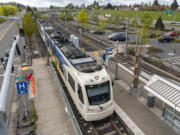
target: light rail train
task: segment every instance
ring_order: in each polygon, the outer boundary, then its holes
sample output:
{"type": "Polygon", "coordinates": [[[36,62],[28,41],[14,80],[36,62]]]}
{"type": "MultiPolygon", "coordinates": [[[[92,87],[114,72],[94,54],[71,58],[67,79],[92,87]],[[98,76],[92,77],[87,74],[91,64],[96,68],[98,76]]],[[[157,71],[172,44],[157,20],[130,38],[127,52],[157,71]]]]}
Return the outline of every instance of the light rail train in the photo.
{"type": "Polygon", "coordinates": [[[46,23],[40,23],[40,29],[46,39],[49,53],[52,59],[56,64],[58,71],[62,78],[75,105],[78,110],[82,116],[86,121],[95,121],[103,119],[111,115],[114,111],[113,98],[112,82],[109,75],[105,69],[102,65],[79,48],[75,46],[70,42],[65,37],[62,32],[46,23]]]}

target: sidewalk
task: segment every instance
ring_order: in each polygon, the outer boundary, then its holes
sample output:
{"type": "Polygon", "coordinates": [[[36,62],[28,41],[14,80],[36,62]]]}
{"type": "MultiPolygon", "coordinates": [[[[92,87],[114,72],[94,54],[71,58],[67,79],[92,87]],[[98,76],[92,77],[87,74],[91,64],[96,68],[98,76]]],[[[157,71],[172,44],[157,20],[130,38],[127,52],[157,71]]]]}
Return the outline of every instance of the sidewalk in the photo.
{"type": "MultiPolygon", "coordinates": [[[[128,88],[132,82],[132,78],[128,73],[119,68],[118,71],[118,78],[119,78],[123,80],[118,80],[114,82],[113,92],[115,101],[123,110],[134,122],[144,133],[146,135],[178,135],[175,131],[166,124],[161,118],[161,114],[162,114],[159,110],[154,107],[153,110],[147,107],[146,104],[146,100],[142,97],[134,97],[128,94],[128,88]]],[[[91,54],[95,59],[100,60],[100,58],[92,53],[91,54]]],[[[114,77],[114,73],[111,72],[108,69],[108,73],[109,71],[111,77],[114,77]]],[[[115,65],[111,65],[111,69],[114,72],[115,68],[115,65]]]]}
{"type": "Polygon", "coordinates": [[[65,106],[60,94],[55,80],[53,77],[51,70],[45,65],[46,63],[46,58],[41,58],[37,59],[33,59],[32,67],[34,75],[37,93],[37,97],[35,99],[35,106],[37,113],[38,117],[37,126],[37,135],[73,135],[75,134],[73,128],[70,118],[67,115],[65,111],[65,106]]]}
{"type": "Polygon", "coordinates": [[[114,88],[114,99],[115,101],[127,114],[138,126],[145,134],[146,135],[177,135],[170,127],[169,128],[165,122],[166,121],[161,120],[161,118],[157,116],[146,106],[141,103],[137,98],[132,96],[128,94],[128,92],[121,87],[119,87],[118,83],[115,83],[114,88]]]}

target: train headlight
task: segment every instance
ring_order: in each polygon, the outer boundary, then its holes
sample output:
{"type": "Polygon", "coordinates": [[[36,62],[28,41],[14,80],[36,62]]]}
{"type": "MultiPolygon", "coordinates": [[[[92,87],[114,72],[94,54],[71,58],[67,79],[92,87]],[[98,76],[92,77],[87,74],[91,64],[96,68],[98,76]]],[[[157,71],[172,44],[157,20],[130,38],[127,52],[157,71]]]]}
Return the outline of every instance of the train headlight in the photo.
{"type": "Polygon", "coordinates": [[[94,112],[96,110],[94,109],[88,109],[89,112],[94,112]]]}

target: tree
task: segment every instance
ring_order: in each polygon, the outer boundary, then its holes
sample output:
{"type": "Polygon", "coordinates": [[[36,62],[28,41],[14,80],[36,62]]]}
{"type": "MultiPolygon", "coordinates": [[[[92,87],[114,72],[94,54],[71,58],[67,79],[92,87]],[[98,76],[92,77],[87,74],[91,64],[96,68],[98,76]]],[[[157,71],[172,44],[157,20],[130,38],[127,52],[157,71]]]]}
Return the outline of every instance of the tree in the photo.
{"type": "Polygon", "coordinates": [[[49,8],[50,10],[54,10],[55,8],[52,4],[49,8]]]}
{"type": "Polygon", "coordinates": [[[73,4],[71,3],[69,3],[66,7],[70,9],[74,9],[75,8],[73,4]]]}
{"type": "Polygon", "coordinates": [[[9,5],[3,5],[2,7],[2,11],[4,16],[15,15],[17,12],[17,7],[9,5]]]}
{"type": "Polygon", "coordinates": [[[3,7],[1,5],[0,8],[0,15],[3,16],[4,15],[3,11],[3,7]]]}
{"type": "Polygon", "coordinates": [[[136,18],[133,18],[132,22],[131,22],[134,28],[135,33],[137,31],[138,23],[136,18]]]}
{"type": "Polygon", "coordinates": [[[158,6],[159,5],[158,0],[154,0],[153,5],[154,6],[158,6]]]}
{"type": "Polygon", "coordinates": [[[145,13],[141,18],[141,23],[142,27],[148,27],[152,24],[153,20],[153,19],[151,15],[147,13],[145,13]]]}
{"type": "Polygon", "coordinates": [[[105,19],[100,19],[99,22],[100,28],[101,30],[105,30],[105,26],[106,24],[105,19]]]}
{"type": "Polygon", "coordinates": [[[94,13],[91,15],[91,18],[93,21],[98,23],[99,21],[98,14],[94,13]]]}
{"type": "MultiPolygon", "coordinates": [[[[72,21],[73,19],[71,12],[66,12],[67,14],[67,21],[72,21]]],[[[61,12],[59,18],[64,21],[65,21],[65,12],[62,13],[61,12]]]]}
{"type": "Polygon", "coordinates": [[[29,12],[25,14],[24,15],[22,19],[22,23],[25,35],[27,38],[29,50],[31,50],[31,38],[36,29],[36,25],[34,21],[32,16],[32,12],[29,12]]]}
{"type": "Polygon", "coordinates": [[[77,20],[80,24],[81,22],[82,27],[84,27],[86,23],[87,24],[89,22],[89,18],[86,14],[84,10],[82,10],[78,13],[77,20]]]}
{"type": "Polygon", "coordinates": [[[31,12],[32,12],[32,11],[31,7],[27,6],[26,13],[31,12]]]}
{"type": "Polygon", "coordinates": [[[141,21],[142,35],[142,42],[140,43],[144,44],[149,40],[150,34],[149,30],[149,26],[153,24],[153,20],[152,16],[151,16],[147,13],[146,13],[141,17],[141,21]]]}
{"type": "Polygon", "coordinates": [[[174,0],[172,4],[171,3],[171,8],[172,10],[176,10],[179,6],[177,0],[174,0]]]}
{"type": "Polygon", "coordinates": [[[112,18],[112,23],[117,25],[120,24],[120,14],[117,13],[113,15],[112,18]]]}
{"type": "Polygon", "coordinates": [[[99,3],[95,1],[94,0],[93,7],[95,9],[99,9],[99,3]]]}
{"type": "Polygon", "coordinates": [[[157,29],[164,30],[165,26],[163,23],[161,16],[160,15],[156,22],[155,27],[157,29]]]}
{"type": "Polygon", "coordinates": [[[61,11],[59,18],[64,21],[65,21],[65,14],[62,12],[61,11]]]}
{"type": "Polygon", "coordinates": [[[113,5],[112,7],[111,3],[108,3],[105,8],[106,9],[113,9],[113,5]]]}

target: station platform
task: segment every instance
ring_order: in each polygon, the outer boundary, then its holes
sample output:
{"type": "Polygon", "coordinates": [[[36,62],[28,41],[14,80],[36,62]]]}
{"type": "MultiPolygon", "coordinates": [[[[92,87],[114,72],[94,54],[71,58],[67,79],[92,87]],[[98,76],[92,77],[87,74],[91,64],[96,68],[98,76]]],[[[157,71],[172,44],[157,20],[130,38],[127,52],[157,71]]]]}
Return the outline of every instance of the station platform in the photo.
{"type": "MultiPolygon", "coordinates": [[[[162,115],[162,111],[156,107],[151,108],[147,107],[145,98],[141,96],[136,96],[136,97],[129,94],[130,85],[132,82],[132,78],[129,78],[129,75],[124,70],[119,67],[118,70],[118,78],[120,78],[120,80],[118,80],[114,81],[113,92],[114,90],[114,100],[116,104],[117,107],[118,105],[127,116],[131,120],[132,120],[136,127],[140,129],[145,135],[179,135],[169,126],[167,125],[163,119],[162,115]],[[122,78],[126,78],[124,79],[122,81],[122,78]]],[[[108,66],[112,69],[106,68],[110,75],[113,80],[114,78],[115,74],[115,65],[108,66]]],[[[93,52],[88,53],[97,60],[101,62],[101,58],[95,53],[93,52]]],[[[117,114],[120,116],[123,114],[117,114]]],[[[133,127],[130,129],[133,130],[133,127]]]]}
{"type": "Polygon", "coordinates": [[[37,95],[35,98],[35,106],[37,113],[38,117],[37,126],[37,135],[74,135],[75,133],[71,120],[68,116],[65,111],[65,105],[58,90],[58,88],[56,82],[54,77],[53,79],[53,74],[50,69],[46,66],[46,58],[39,58],[37,59],[33,59],[32,63],[32,67],[36,85],[37,95]]]}

